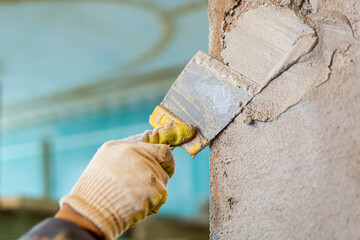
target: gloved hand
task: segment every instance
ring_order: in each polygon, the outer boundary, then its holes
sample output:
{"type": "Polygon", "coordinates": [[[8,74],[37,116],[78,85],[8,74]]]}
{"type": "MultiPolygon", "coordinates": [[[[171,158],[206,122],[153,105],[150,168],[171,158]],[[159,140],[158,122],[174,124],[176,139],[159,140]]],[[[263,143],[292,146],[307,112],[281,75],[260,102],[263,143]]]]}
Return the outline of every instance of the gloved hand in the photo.
{"type": "Polygon", "coordinates": [[[175,146],[183,143],[191,139],[195,135],[195,130],[191,126],[182,124],[176,124],[163,128],[159,128],[153,131],[148,131],[136,138],[146,142],[130,143],[135,141],[133,137],[126,140],[109,141],[102,146],[95,155],[68,196],[61,198],[60,202],[60,206],[67,204],[74,210],[92,222],[104,235],[107,240],[115,239],[130,227],[148,216],[158,212],[161,206],[165,203],[167,196],[166,185],[174,173],[175,163],[170,147],[166,143],[175,146]]]}
{"type": "Polygon", "coordinates": [[[182,144],[192,139],[196,133],[196,129],[190,125],[186,123],[171,123],[163,127],[158,127],[153,130],[149,130],[144,133],[121,140],[121,141],[129,143],[148,142],[154,144],[166,144],[172,146],[177,146],[182,144]]]}

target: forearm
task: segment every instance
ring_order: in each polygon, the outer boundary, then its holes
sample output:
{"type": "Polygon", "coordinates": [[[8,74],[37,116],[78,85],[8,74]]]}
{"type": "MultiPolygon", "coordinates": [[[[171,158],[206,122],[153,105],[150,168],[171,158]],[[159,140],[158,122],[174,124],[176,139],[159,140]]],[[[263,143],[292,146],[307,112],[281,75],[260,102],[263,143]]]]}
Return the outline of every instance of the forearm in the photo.
{"type": "Polygon", "coordinates": [[[89,220],[72,209],[69,205],[65,204],[57,213],[54,218],[56,218],[66,220],[74,223],[85,230],[94,234],[102,238],[104,237],[100,230],[89,220]]]}
{"type": "Polygon", "coordinates": [[[20,240],[39,240],[48,239],[71,240],[103,240],[103,238],[90,231],[87,230],[79,226],[73,222],[64,219],[58,218],[49,218],[34,226],[30,231],[20,238],[20,240]]]}

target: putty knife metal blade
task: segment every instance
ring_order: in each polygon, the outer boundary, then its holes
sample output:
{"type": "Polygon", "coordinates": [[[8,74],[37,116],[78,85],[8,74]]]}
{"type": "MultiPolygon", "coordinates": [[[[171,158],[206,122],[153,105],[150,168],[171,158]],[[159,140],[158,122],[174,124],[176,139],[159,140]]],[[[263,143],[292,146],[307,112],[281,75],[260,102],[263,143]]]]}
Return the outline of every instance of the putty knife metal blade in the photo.
{"type": "Polygon", "coordinates": [[[195,155],[207,146],[209,142],[238,114],[242,111],[243,107],[251,100],[259,85],[241,74],[235,71],[203,52],[199,51],[190,61],[176,80],[159,106],[154,111],[150,118],[150,123],[154,126],[163,126],[173,121],[178,122],[187,122],[197,127],[199,132],[192,141],[181,146],[190,154],[195,155]]]}

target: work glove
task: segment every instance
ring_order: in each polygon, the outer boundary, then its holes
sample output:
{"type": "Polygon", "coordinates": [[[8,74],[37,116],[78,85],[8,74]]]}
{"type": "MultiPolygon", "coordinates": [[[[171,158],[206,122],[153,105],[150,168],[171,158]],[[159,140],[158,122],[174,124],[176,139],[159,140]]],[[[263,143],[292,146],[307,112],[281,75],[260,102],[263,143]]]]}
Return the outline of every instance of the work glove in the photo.
{"type": "Polygon", "coordinates": [[[167,192],[166,185],[174,173],[175,167],[175,162],[171,151],[173,147],[188,141],[195,135],[195,129],[185,123],[179,124],[172,124],[165,127],[161,127],[127,139],[110,141],[105,143],[97,152],[71,191],[69,195],[61,198],[60,203],[60,207],[66,204],[92,222],[104,235],[106,240],[112,240],[119,236],[130,227],[134,225],[148,216],[158,212],[161,206],[165,203],[167,196],[167,192]]]}

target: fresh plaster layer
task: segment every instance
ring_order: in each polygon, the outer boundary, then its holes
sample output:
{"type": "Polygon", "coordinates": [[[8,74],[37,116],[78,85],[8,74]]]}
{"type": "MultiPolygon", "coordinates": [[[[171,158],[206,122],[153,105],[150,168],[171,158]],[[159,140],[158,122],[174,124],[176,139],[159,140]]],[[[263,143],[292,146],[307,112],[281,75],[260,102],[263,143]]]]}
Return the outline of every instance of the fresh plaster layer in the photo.
{"type": "MultiPolygon", "coordinates": [[[[288,62],[281,67],[275,65],[264,79],[270,84],[247,106],[243,117],[246,122],[261,121],[271,121],[277,118],[281,114],[295,104],[307,93],[313,88],[328,80],[332,71],[333,63],[333,59],[336,53],[340,53],[345,51],[352,45],[354,40],[351,29],[348,23],[340,18],[320,18],[317,16],[312,16],[316,27],[317,42],[313,49],[305,54],[301,55],[295,53],[291,58],[291,50],[288,55],[290,59],[294,59],[297,61],[288,62]],[[278,71],[280,69],[285,71],[278,71]]],[[[264,69],[263,67],[254,65],[252,69],[264,69]]],[[[294,44],[293,49],[297,46],[302,44],[294,44]]],[[[306,45],[305,51],[311,45],[306,45]]],[[[232,65],[237,65],[234,60],[232,65]]]]}
{"type": "Polygon", "coordinates": [[[360,6],[356,0],[337,1],[332,3],[323,1],[270,1],[262,0],[246,1],[217,1],[217,5],[224,6],[220,45],[213,45],[210,49],[213,53],[219,52],[223,60],[227,65],[245,75],[251,75],[263,82],[263,87],[245,109],[211,144],[210,163],[211,194],[210,205],[211,239],[360,239],[360,124],[360,46],[357,24],[360,20],[360,6]],[[283,19],[289,16],[294,22],[288,27],[297,29],[297,22],[316,36],[316,41],[308,41],[312,35],[299,33],[280,55],[266,55],[271,59],[260,59],[252,64],[248,64],[255,55],[270,52],[273,45],[246,45],[246,39],[255,39],[249,32],[252,22],[248,21],[248,26],[243,24],[244,19],[260,11],[267,11],[269,18],[279,22],[278,26],[284,26],[283,19]],[[303,35],[308,39],[303,42],[299,42],[303,35]]]}
{"type": "Polygon", "coordinates": [[[244,14],[234,23],[235,25],[230,31],[224,34],[224,39],[225,47],[221,54],[225,63],[252,80],[263,86],[267,84],[270,80],[278,75],[295,62],[303,55],[309,52],[314,45],[317,39],[316,35],[313,29],[301,22],[294,12],[287,8],[276,7],[273,5],[265,5],[258,8],[248,11],[244,14]]]}

